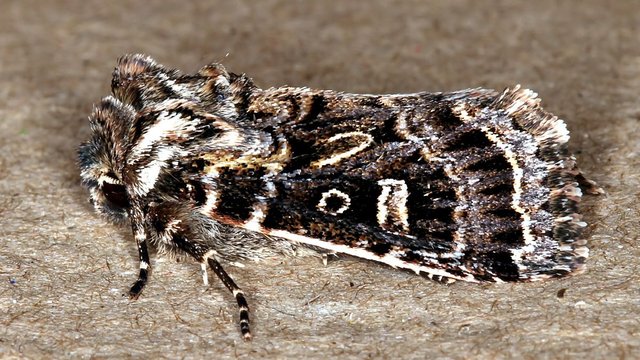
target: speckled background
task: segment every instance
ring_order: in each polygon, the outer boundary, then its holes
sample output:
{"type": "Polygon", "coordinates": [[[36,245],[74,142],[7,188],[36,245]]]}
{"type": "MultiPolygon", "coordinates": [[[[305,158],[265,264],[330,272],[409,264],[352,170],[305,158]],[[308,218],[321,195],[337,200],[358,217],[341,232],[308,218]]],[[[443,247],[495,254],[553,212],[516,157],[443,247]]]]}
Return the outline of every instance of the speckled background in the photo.
{"type": "Polygon", "coordinates": [[[159,2],[60,0],[54,1],[4,0],[0,2],[0,322],[0,357],[9,358],[330,358],[640,358],[639,224],[640,135],[640,1],[382,1],[371,2],[243,1],[159,2]],[[519,83],[540,93],[545,108],[565,119],[572,132],[571,144],[585,173],[605,187],[607,195],[586,198],[583,205],[591,251],[587,272],[576,277],[533,284],[481,285],[458,283],[446,287],[414,275],[354,259],[338,259],[326,267],[316,260],[292,259],[228,269],[248,294],[254,321],[254,342],[245,344],[239,337],[234,300],[218,281],[203,287],[197,264],[154,259],[152,280],[139,300],[132,303],[123,295],[136,277],[137,255],[129,229],[108,224],[94,214],[80,185],[74,156],[77,144],[88,136],[87,116],[93,104],[108,93],[111,72],[120,54],[145,52],[164,64],[191,72],[211,61],[223,62],[231,72],[246,72],[262,87],[291,85],[370,93],[445,91],[480,86],[500,89],[519,83]]]}

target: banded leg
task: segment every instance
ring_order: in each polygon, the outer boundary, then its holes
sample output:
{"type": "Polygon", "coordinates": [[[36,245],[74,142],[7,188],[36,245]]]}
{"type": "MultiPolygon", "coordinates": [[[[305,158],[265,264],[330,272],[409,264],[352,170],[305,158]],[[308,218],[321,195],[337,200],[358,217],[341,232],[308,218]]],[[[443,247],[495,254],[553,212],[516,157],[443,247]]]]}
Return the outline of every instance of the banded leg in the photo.
{"type": "Polygon", "coordinates": [[[140,269],[139,273],[138,278],[131,288],[129,292],[130,299],[134,300],[138,298],[143,290],[148,280],[149,268],[150,263],[148,250],[147,245],[146,236],[143,229],[134,229],[134,232],[137,245],[140,263],[140,269]]]}
{"type": "MultiPolygon", "coordinates": [[[[187,253],[204,266],[202,273],[204,284],[208,283],[206,268],[207,263],[229,290],[233,293],[239,307],[241,332],[245,340],[250,340],[251,336],[249,324],[249,309],[243,293],[214,257],[215,251],[211,249],[210,245],[207,240],[218,235],[216,228],[208,228],[207,223],[193,214],[192,210],[179,203],[173,202],[167,202],[159,204],[155,204],[149,207],[148,212],[152,226],[151,232],[153,237],[157,237],[157,241],[173,251],[187,253]]],[[[141,239],[146,235],[142,231],[141,239]]]]}
{"type": "Polygon", "coordinates": [[[223,283],[233,294],[236,299],[239,308],[240,328],[244,340],[251,340],[250,324],[249,317],[249,308],[245,297],[243,291],[239,288],[217,260],[212,257],[208,257],[207,260],[210,267],[223,283]]]}

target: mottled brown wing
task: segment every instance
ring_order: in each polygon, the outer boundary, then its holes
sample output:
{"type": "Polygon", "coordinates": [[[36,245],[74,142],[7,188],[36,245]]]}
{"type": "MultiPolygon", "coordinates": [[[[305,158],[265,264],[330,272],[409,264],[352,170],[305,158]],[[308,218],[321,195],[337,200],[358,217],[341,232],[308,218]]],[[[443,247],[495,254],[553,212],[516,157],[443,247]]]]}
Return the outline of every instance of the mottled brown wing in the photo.
{"type": "Polygon", "coordinates": [[[576,204],[579,199],[573,159],[566,151],[567,132],[563,122],[541,110],[533,92],[517,89],[498,95],[492,91],[476,90],[446,94],[419,94],[403,96],[360,96],[287,89],[282,92],[275,91],[260,99],[262,109],[278,109],[275,113],[257,112],[257,123],[266,123],[286,145],[289,156],[276,175],[263,177],[273,188],[265,203],[259,230],[317,246],[423,272],[467,280],[528,280],[565,274],[579,268],[587,252],[578,236],[580,225],[576,204]]]}

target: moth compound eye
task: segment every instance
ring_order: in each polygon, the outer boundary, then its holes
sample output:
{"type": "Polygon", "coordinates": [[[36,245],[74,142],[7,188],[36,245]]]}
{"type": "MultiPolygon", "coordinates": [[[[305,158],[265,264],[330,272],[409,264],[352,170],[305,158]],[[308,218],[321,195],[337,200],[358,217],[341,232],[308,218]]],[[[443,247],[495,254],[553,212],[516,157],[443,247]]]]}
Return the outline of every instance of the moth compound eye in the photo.
{"type": "Polygon", "coordinates": [[[129,207],[129,203],[125,187],[120,184],[114,184],[105,182],[102,187],[103,192],[106,199],[113,205],[117,207],[124,208],[129,207]]]}

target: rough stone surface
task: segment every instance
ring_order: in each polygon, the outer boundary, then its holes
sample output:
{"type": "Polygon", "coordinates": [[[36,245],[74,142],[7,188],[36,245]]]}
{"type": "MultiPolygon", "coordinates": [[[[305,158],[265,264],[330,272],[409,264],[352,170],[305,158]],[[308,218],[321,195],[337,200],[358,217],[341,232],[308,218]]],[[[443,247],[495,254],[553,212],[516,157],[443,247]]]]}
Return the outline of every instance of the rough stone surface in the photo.
{"type": "Polygon", "coordinates": [[[52,1],[0,1],[0,260],[0,358],[202,358],[518,358],[640,358],[639,246],[640,212],[640,2],[624,1],[438,1],[370,2],[237,1],[163,2],[60,0],[52,1]],[[546,109],[564,118],[572,132],[571,144],[585,173],[604,187],[608,195],[586,198],[583,205],[591,251],[587,272],[574,277],[538,283],[479,286],[460,282],[446,287],[413,274],[344,257],[325,266],[318,261],[291,259],[228,270],[248,294],[254,321],[254,342],[244,344],[237,328],[235,302],[219,282],[203,287],[197,264],[156,259],[150,284],[138,301],[130,302],[124,295],[137,274],[136,249],[129,229],[108,224],[94,214],[80,185],[75,162],[75,147],[88,136],[87,118],[93,104],[109,92],[110,73],[118,56],[130,52],[145,52],[164,64],[191,72],[211,61],[223,62],[230,71],[248,73],[262,87],[290,85],[369,93],[444,91],[478,86],[501,89],[518,83],[538,91],[546,109]]]}

